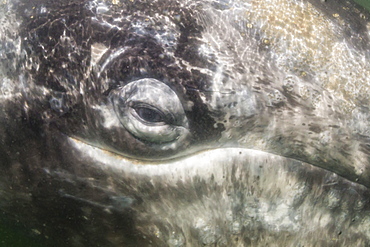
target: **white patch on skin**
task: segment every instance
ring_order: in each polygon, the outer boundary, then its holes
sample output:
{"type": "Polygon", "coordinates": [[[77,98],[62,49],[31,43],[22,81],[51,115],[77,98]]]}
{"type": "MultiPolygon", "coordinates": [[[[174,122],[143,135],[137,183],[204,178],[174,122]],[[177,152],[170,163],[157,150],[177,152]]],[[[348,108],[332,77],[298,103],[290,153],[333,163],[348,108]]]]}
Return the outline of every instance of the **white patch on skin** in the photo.
{"type": "Polygon", "coordinates": [[[354,127],[355,133],[365,136],[370,136],[370,124],[369,126],[370,120],[370,114],[363,111],[358,110],[360,109],[355,109],[353,112],[353,118],[350,122],[350,124],[354,127]]]}
{"type": "Polygon", "coordinates": [[[19,90],[13,81],[8,78],[3,78],[0,84],[0,99],[4,99],[5,100],[14,98],[16,94],[17,95],[20,96],[19,90]]]}
{"type": "Polygon", "coordinates": [[[199,48],[200,55],[212,63],[218,65],[214,71],[210,71],[206,74],[211,77],[211,79],[205,93],[200,95],[203,101],[207,102],[208,109],[214,116],[216,123],[222,124],[226,129],[222,134],[221,142],[240,138],[240,133],[234,129],[243,127],[241,122],[249,118],[257,113],[257,101],[251,87],[256,79],[248,70],[242,71],[241,68],[253,68],[261,64],[254,50],[251,50],[253,54],[245,53],[245,47],[254,47],[253,41],[244,39],[233,21],[239,10],[232,11],[232,7],[239,8],[239,4],[231,6],[225,5],[225,10],[221,11],[216,11],[208,6],[203,7],[206,15],[199,18],[205,28],[202,34],[201,42],[203,43],[199,48]],[[226,117],[225,115],[218,113],[226,113],[226,117]]]}
{"type": "Polygon", "coordinates": [[[325,227],[332,221],[332,217],[328,214],[324,214],[316,213],[318,214],[314,217],[313,218],[314,221],[318,221],[316,222],[318,223],[320,227],[324,228],[325,227]]]}
{"type": "Polygon", "coordinates": [[[271,204],[268,199],[265,199],[263,203],[261,203],[259,210],[259,214],[264,216],[264,220],[266,225],[272,228],[274,228],[274,231],[283,231],[287,229],[293,230],[294,231],[298,231],[300,226],[289,217],[292,213],[293,208],[291,208],[287,205],[284,203],[280,204],[275,207],[271,207],[271,204]]]}
{"type": "Polygon", "coordinates": [[[103,55],[108,49],[104,44],[100,43],[93,43],[91,47],[91,64],[92,66],[96,66],[99,61],[103,55]]]}

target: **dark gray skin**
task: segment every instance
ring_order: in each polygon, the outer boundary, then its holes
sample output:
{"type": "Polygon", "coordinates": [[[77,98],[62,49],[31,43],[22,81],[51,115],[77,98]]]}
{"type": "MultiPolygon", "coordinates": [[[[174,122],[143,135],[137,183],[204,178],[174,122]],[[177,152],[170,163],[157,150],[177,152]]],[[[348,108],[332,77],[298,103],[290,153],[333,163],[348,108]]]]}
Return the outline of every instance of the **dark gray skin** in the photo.
{"type": "Polygon", "coordinates": [[[3,6],[1,41],[0,150],[0,199],[1,221],[24,226],[28,234],[51,246],[370,246],[369,188],[370,184],[370,116],[369,13],[350,1],[171,1],[58,1],[40,0],[35,2],[19,1],[3,6]]]}

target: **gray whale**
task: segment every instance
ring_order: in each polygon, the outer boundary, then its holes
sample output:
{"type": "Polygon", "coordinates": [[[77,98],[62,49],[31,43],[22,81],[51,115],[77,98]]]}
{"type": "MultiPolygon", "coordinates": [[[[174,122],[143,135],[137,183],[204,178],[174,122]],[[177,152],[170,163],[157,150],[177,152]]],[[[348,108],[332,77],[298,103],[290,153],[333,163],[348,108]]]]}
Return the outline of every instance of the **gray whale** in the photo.
{"type": "Polygon", "coordinates": [[[2,4],[0,43],[1,74],[0,97],[0,222],[23,227],[25,232],[46,246],[351,246],[370,246],[369,218],[370,154],[370,68],[369,57],[370,13],[351,1],[304,1],[282,0],[262,1],[136,0],[130,1],[47,0],[29,1],[19,0],[2,4]]]}

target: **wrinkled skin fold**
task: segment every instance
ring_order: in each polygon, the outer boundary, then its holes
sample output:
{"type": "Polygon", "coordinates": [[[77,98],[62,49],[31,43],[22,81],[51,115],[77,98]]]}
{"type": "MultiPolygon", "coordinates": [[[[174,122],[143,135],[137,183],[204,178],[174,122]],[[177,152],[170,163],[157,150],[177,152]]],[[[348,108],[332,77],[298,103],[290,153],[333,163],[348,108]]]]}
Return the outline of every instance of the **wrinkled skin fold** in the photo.
{"type": "Polygon", "coordinates": [[[369,57],[370,13],[351,1],[304,1],[282,0],[260,1],[205,1],[191,0],[178,2],[174,0],[140,1],[37,0],[33,1],[18,0],[1,5],[0,60],[0,199],[1,223],[19,228],[44,246],[362,246],[370,245],[369,218],[370,154],[370,72],[369,57]]]}

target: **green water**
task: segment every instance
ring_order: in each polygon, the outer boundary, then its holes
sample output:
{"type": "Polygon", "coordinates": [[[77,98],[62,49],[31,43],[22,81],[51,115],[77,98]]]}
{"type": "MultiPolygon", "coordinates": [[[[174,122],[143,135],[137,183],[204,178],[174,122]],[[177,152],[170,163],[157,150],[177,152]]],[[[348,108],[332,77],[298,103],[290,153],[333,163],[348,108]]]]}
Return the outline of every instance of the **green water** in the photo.
{"type": "Polygon", "coordinates": [[[370,10],[370,0],[355,0],[355,2],[356,2],[364,7],[369,10],[370,10]]]}
{"type": "Polygon", "coordinates": [[[45,247],[39,243],[34,239],[30,236],[27,236],[21,229],[14,227],[9,228],[8,224],[1,224],[0,222],[0,247],[45,247]]]}

